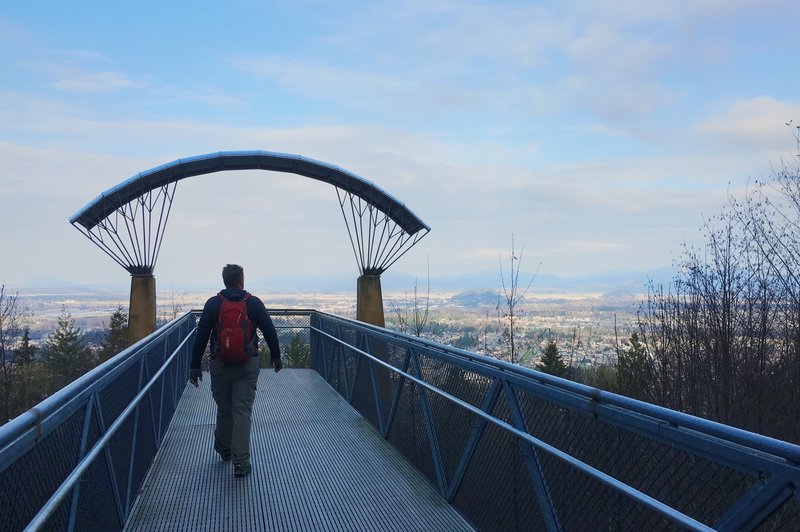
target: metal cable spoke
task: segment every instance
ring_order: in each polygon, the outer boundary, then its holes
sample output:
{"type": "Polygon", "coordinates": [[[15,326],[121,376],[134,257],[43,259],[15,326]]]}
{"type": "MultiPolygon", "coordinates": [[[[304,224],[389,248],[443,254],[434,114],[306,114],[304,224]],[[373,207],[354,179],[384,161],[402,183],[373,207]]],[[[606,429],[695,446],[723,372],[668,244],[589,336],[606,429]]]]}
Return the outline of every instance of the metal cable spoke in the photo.
{"type": "Polygon", "coordinates": [[[337,195],[350,240],[361,275],[368,274],[379,275],[387,269],[430,231],[426,226],[411,235],[392,219],[390,213],[381,211],[361,197],[337,188],[337,195]]]}

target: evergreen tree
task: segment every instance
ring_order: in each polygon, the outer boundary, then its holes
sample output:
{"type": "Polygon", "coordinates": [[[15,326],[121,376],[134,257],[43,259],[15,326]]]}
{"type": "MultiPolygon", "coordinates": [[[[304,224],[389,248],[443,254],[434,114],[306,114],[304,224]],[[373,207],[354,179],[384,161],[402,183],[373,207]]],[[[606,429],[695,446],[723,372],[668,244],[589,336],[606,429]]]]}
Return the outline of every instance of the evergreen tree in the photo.
{"type": "Polygon", "coordinates": [[[37,347],[31,343],[30,330],[27,326],[23,328],[23,333],[15,353],[15,361],[18,365],[16,388],[16,395],[14,405],[15,409],[14,416],[26,411],[44,398],[45,379],[41,365],[36,359],[37,347]]]}
{"type": "Polygon", "coordinates": [[[128,329],[127,318],[127,314],[122,306],[118,306],[116,310],[111,316],[106,335],[101,344],[98,354],[98,362],[102,363],[116,355],[127,347],[127,333],[128,329]]]}
{"type": "Polygon", "coordinates": [[[302,368],[306,368],[310,367],[310,344],[302,338],[301,334],[299,332],[294,335],[287,348],[284,354],[286,359],[285,364],[287,367],[302,368]]]}
{"type": "Polygon", "coordinates": [[[645,345],[641,343],[638,335],[635,331],[629,338],[630,346],[619,353],[617,364],[617,375],[619,390],[621,394],[640,399],[648,399],[647,388],[651,378],[650,362],[645,345]]]}
{"type": "Polygon", "coordinates": [[[567,368],[555,342],[551,339],[546,345],[543,351],[543,354],[539,363],[536,363],[536,368],[541,371],[549,374],[561,377],[565,374],[567,368]]]}
{"type": "Polygon", "coordinates": [[[94,364],[93,355],[85,340],[84,334],[80,328],[75,327],[75,322],[66,308],[62,308],[62,312],[58,319],[58,328],[47,337],[43,352],[43,358],[51,382],[50,390],[54,392],[62,388],[92,368],[94,364]]]}
{"type": "Polygon", "coordinates": [[[31,343],[30,330],[26,325],[23,330],[22,338],[20,340],[19,346],[16,350],[15,361],[23,366],[34,362],[37,349],[36,346],[31,343]]]}

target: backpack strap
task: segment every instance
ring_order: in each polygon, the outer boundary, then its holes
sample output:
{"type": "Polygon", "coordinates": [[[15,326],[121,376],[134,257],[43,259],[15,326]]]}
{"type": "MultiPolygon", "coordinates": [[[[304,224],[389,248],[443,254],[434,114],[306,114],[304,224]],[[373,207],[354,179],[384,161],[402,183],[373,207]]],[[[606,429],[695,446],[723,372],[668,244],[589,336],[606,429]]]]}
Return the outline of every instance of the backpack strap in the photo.
{"type": "MultiPolygon", "coordinates": [[[[243,300],[248,300],[251,296],[251,294],[245,291],[244,292],[243,300]]],[[[224,300],[229,300],[223,294],[221,290],[217,295],[224,300]]]]}

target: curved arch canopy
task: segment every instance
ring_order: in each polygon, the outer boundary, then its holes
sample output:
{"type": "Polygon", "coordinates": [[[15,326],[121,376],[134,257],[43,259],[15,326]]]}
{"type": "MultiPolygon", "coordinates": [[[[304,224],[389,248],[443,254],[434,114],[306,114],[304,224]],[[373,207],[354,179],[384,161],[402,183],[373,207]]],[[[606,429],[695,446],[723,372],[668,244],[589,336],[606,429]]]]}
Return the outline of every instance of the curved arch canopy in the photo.
{"type": "Polygon", "coordinates": [[[136,275],[151,275],[154,269],[173,199],[177,182],[188,177],[230,170],[266,170],[297,174],[331,184],[335,188],[361,274],[379,275],[430,231],[429,227],[402,203],[372,183],[342,168],[302,156],[265,151],[232,151],[215,153],[180,159],[140,173],[104,192],[69,219],[71,223],[130,273],[136,275]]]}
{"type": "Polygon", "coordinates": [[[265,170],[292,173],[328,183],[343,191],[355,195],[385,214],[407,233],[412,235],[421,230],[431,229],[402,203],[372,183],[357,175],[337,166],[298,155],[264,151],[229,151],[201,155],[177,160],[140,173],[104,192],[70,218],[70,223],[82,225],[86,230],[90,230],[120,207],[151,191],[189,177],[230,170],[265,170]]]}

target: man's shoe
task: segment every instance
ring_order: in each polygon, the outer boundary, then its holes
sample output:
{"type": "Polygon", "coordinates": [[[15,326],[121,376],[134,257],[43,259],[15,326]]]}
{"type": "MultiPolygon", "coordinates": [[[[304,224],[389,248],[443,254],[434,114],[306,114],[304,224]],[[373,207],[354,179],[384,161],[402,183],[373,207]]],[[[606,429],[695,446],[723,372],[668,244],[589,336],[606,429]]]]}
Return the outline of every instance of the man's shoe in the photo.
{"type": "Polygon", "coordinates": [[[243,464],[234,464],[234,477],[243,477],[249,475],[251,472],[251,466],[243,464]]]}
{"type": "Polygon", "coordinates": [[[231,460],[231,454],[230,450],[223,450],[215,440],[214,449],[220,456],[222,460],[227,462],[231,460]]]}

